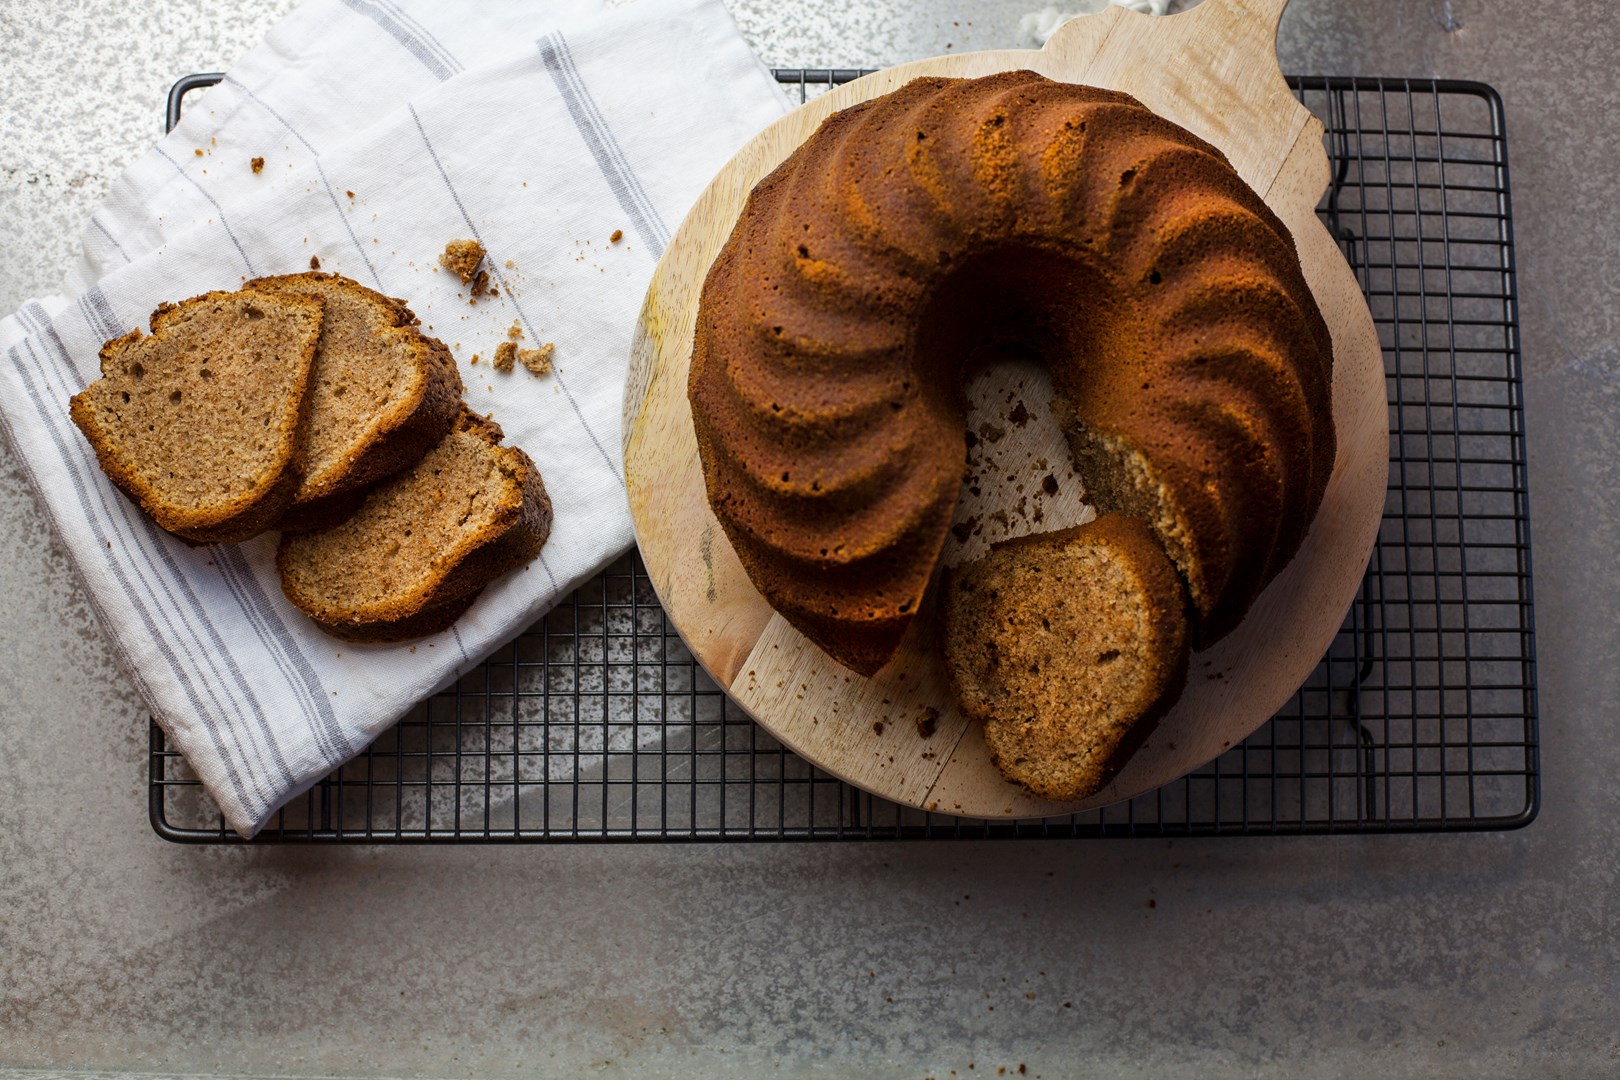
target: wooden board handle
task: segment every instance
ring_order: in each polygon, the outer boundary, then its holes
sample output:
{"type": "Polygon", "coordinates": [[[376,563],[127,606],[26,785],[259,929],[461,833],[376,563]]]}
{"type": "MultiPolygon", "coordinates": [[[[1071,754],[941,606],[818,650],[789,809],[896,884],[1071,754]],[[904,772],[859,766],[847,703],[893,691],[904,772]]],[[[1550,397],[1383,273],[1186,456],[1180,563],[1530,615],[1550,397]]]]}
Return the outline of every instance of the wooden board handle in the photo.
{"type": "MultiPolygon", "coordinates": [[[[1275,57],[1276,32],[1288,0],[1205,0],[1195,8],[1172,15],[1156,17],[1162,19],[1204,19],[1234,28],[1237,33],[1259,43],[1275,57]]],[[[1088,38],[1098,28],[1094,20],[1109,21],[1108,31],[1119,19],[1153,18],[1127,8],[1111,5],[1092,15],[1074,17],[1058,26],[1047,42],[1045,49],[1056,54],[1071,54],[1077,49],[1089,51],[1088,38]]]]}

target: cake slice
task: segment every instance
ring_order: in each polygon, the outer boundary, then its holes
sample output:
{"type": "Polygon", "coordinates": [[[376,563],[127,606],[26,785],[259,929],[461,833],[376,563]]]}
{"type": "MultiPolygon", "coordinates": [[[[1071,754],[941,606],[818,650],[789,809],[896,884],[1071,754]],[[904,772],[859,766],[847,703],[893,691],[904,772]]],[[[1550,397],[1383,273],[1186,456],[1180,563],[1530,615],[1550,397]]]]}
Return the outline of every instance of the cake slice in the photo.
{"type": "Polygon", "coordinates": [[[1044,798],[1066,801],[1090,797],[1109,781],[1178,698],[1185,683],[1189,652],[1185,592],[1172,564],[1146,525],[1131,517],[1109,515],[1081,526],[1001,542],[983,557],[951,571],[946,580],[945,659],[950,688],[965,713],[984,722],[984,735],[994,762],[1007,778],[1044,798]]]}
{"type": "Polygon", "coordinates": [[[279,528],[308,529],[331,524],[353,511],[364,488],[415,463],[450,431],[460,411],[461,379],[448,348],[420,332],[417,320],[403,302],[386,297],[341,275],[312,272],[250,280],[244,289],[282,297],[318,299],[324,303],[325,316],[315,356],[307,418],[301,436],[305,475],[279,528]]]}
{"type": "Polygon", "coordinates": [[[162,304],[150,317],[150,337],[138,329],[106,343],[100,351],[102,377],[70,400],[70,416],[94,449],[104,473],[164,529],[195,543],[243,541],[273,526],[292,503],[301,480],[300,424],[322,320],[323,302],[316,296],[212,292],[175,304],[162,304]]]}
{"type": "Polygon", "coordinates": [[[285,595],[324,630],[337,637],[359,641],[397,641],[442,631],[463,613],[491,580],[535,558],[550,532],[551,507],[536,466],[519,448],[500,445],[500,427],[464,409],[452,431],[414,466],[372,488],[357,511],[339,524],[317,531],[283,534],[276,559],[285,595]]]}

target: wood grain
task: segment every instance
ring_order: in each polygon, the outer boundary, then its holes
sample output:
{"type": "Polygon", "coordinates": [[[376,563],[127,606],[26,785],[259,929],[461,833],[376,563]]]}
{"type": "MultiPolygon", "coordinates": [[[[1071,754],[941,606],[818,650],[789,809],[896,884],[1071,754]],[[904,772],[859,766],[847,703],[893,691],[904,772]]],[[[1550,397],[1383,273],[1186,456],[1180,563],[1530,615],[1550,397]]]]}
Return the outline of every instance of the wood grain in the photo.
{"type": "MultiPolygon", "coordinates": [[[[995,51],[934,58],[878,72],[812,100],[758,135],[716,177],[677,232],[651,282],[633,345],[624,424],[627,486],[641,552],[664,608],[697,659],[746,711],[790,748],[827,771],[895,802],[942,812],[987,818],[1051,816],[1131,798],[1198,767],[1247,736],[1288,700],[1324,654],[1356,593],[1376,534],[1387,481],[1387,417],[1382,357],[1372,322],[1356,280],[1314,210],[1329,178],[1321,125],[1292,95],[1275,62],[1275,31],[1285,0],[1208,0],[1187,13],[1157,19],[1117,8],[1066,23],[1041,51],[995,51]],[[923,75],[966,77],[1018,69],[1124,91],[1219,147],[1294,233],[1305,275],[1331,329],[1335,345],[1334,407],[1339,453],[1323,504],[1299,555],[1264,592],[1239,629],[1193,659],[1191,679],[1180,702],[1109,788],[1083,803],[1057,804],[1035,798],[1003,779],[990,763],[978,727],[960,713],[946,690],[929,600],[889,666],[865,679],[835,663],[773,612],[750,583],[707,503],[686,392],[695,317],[702,282],[755,184],[792,152],[834,111],[885,93],[923,75]]],[[[970,427],[982,432],[975,467],[984,474],[980,497],[965,493],[957,515],[962,534],[948,541],[942,564],[968,559],[1002,536],[1063,527],[1090,517],[1065,442],[1049,415],[1050,384],[1037,366],[1010,360],[993,364],[969,387],[970,427]]]]}

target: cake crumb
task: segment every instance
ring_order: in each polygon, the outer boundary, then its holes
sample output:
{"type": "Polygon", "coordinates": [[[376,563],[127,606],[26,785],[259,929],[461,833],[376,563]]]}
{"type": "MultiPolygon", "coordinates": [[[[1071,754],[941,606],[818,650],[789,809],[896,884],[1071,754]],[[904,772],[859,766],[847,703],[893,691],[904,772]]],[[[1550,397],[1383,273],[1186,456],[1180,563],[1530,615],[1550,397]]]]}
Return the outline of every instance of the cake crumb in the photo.
{"type": "Polygon", "coordinates": [[[470,365],[475,366],[479,364],[481,358],[480,354],[473,354],[470,360],[470,365]]]}
{"type": "Polygon", "coordinates": [[[615,229],[608,239],[611,244],[616,244],[622,240],[624,235],[622,229],[615,229]]]}
{"type": "Polygon", "coordinates": [[[255,174],[261,173],[265,164],[265,159],[261,156],[255,156],[250,161],[250,165],[251,171],[255,174]]]}
{"type": "Polygon", "coordinates": [[[1017,426],[1021,427],[1025,425],[1030,418],[1030,414],[1024,402],[1020,399],[1008,417],[1009,421],[1017,426]]]}
{"type": "Polygon", "coordinates": [[[512,372],[517,354],[517,346],[511,341],[499,343],[496,349],[492,363],[495,370],[502,372],[512,372]]]}
{"type": "Polygon", "coordinates": [[[925,707],[921,716],[916,721],[916,727],[919,736],[924,739],[930,739],[935,734],[939,712],[935,707],[925,707]]]}
{"type": "Polygon", "coordinates": [[[508,330],[507,335],[509,339],[515,341],[521,339],[524,335],[520,322],[515,321],[508,330]]]}
{"type": "Polygon", "coordinates": [[[882,720],[872,722],[872,729],[875,734],[881,736],[883,733],[885,725],[882,720]]]}
{"type": "Polygon", "coordinates": [[[471,283],[479,265],[485,257],[485,249],[477,240],[467,239],[460,239],[448,242],[438,260],[441,267],[457,275],[464,285],[471,283]]]}
{"type": "Polygon", "coordinates": [[[475,273],[472,283],[471,291],[474,298],[484,295],[492,291],[488,289],[489,276],[488,271],[480,269],[475,273]]]}
{"type": "Polygon", "coordinates": [[[1005,435],[1005,429],[989,423],[981,425],[979,433],[987,442],[994,443],[999,442],[1005,435]]]}
{"type": "Polygon", "coordinates": [[[555,348],[553,343],[547,343],[533,349],[520,349],[517,353],[517,361],[537,377],[549,374],[552,369],[552,356],[555,348]]]}
{"type": "Polygon", "coordinates": [[[1048,496],[1054,496],[1058,494],[1059,490],[1059,486],[1055,476],[1049,473],[1042,481],[1041,487],[1043,492],[1048,496]]]}
{"type": "Polygon", "coordinates": [[[199,148],[194,150],[195,156],[200,158],[204,156],[204,151],[199,148]]]}
{"type": "Polygon", "coordinates": [[[351,190],[346,190],[346,196],[351,200],[356,197],[355,192],[351,190]]]}
{"type": "Polygon", "coordinates": [[[320,271],[321,265],[317,255],[312,255],[309,261],[309,268],[313,271],[320,271]]]}

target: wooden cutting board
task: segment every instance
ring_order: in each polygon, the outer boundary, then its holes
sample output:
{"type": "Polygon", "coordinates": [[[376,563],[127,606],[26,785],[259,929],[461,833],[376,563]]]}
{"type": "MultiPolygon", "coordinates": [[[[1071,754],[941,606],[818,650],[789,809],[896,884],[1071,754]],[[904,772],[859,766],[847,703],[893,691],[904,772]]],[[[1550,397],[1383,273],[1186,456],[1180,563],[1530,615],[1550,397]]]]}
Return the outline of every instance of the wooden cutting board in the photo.
{"type": "MultiPolygon", "coordinates": [[[[918,808],[985,818],[1051,816],[1128,799],[1196,769],[1252,733],[1289,699],[1324,655],[1358,589],[1378,528],[1386,487],[1388,431],[1383,362],[1373,322],[1351,271],[1314,209],[1330,177],[1320,124],[1290,92],[1275,60],[1276,25],[1287,0],[1207,0],[1187,13],[1155,18],[1116,8],[1066,23],[1043,49],[982,52],[933,58],[877,72],[810,101],[759,134],[714,179],[678,230],[652,278],[633,344],[624,416],[626,479],[638,542],[658,596],[689,649],[718,684],[780,741],[824,770],[883,797],[918,808]],[[1238,629],[1192,660],[1190,681],[1180,702],[1109,787],[1084,803],[1052,803],[1005,782],[989,760],[978,725],[961,715],[946,690],[931,609],[926,605],[894,660],[873,678],[857,676],[830,659],[776,614],[752,586],[707,503],[687,396],[687,380],[700,287],[752,189],[832,113],[926,75],[970,77],[1023,68],[1057,79],[1122,90],[1216,145],[1293,232],[1306,278],[1331,328],[1335,349],[1333,398],[1339,456],[1322,506],[1300,554],[1267,589],[1238,629]]],[[[983,474],[979,499],[965,495],[959,518],[969,536],[947,542],[946,564],[972,557],[1003,536],[1062,527],[1089,518],[1066,444],[1049,414],[1050,385],[1038,365],[1011,361],[994,365],[970,387],[970,427],[982,434],[969,468],[983,474]]]]}

